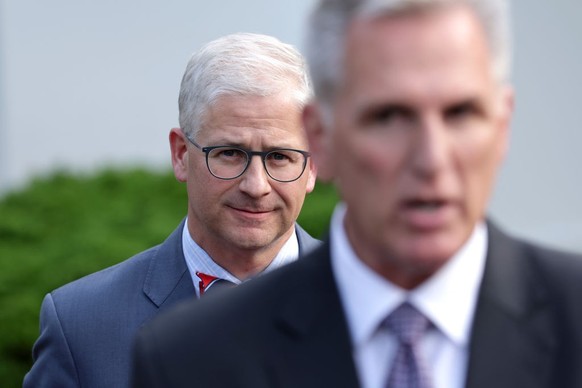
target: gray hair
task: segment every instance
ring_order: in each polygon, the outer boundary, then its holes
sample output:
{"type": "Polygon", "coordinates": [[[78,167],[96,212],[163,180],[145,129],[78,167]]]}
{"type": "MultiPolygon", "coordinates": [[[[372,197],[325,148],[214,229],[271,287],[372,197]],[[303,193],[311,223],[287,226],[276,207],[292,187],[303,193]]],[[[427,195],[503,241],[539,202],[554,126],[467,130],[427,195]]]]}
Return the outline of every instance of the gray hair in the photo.
{"type": "Polygon", "coordinates": [[[348,27],[353,20],[358,18],[400,14],[404,12],[413,12],[430,10],[436,7],[456,5],[466,5],[474,12],[484,29],[492,56],[492,72],[501,81],[508,81],[510,74],[511,51],[510,46],[509,5],[507,0],[320,0],[311,16],[307,34],[307,57],[316,95],[324,104],[331,102],[341,81],[341,74],[344,56],[344,42],[348,27]]]}
{"type": "Polygon", "coordinates": [[[192,55],[187,65],[181,84],[179,99],[179,126],[189,135],[194,137],[201,127],[208,108],[224,95],[258,96],[270,96],[285,92],[302,108],[312,96],[311,84],[304,58],[293,46],[283,43],[276,38],[264,35],[248,33],[237,33],[222,37],[208,43],[192,55]]]}

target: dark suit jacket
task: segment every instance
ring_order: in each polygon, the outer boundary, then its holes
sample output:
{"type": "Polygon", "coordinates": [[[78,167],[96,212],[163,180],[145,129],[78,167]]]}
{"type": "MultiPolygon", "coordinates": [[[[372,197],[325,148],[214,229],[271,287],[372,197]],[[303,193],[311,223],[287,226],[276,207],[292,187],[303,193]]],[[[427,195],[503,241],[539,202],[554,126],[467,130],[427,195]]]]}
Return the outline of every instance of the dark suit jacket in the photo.
{"type": "MultiPolygon", "coordinates": [[[[359,385],[353,361],[350,336],[330,264],[328,242],[304,259],[240,287],[234,292],[203,300],[196,305],[184,304],[168,314],[160,316],[141,330],[136,342],[133,378],[135,388],[156,387],[244,387],[251,388],[284,387],[292,388],[355,387],[359,385]]],[[[489,224],[489,243],[484,276],[478,300],[471,340],[467,384],[467,388],[582,388],[582,257],[549,250],[510,238],[489,224]]]]}
{"type": "MultiPolygon", "coordinates": [[[[182,247],[183,221],[164,243],[141,253],[119,264],[75,281],[47,294],[41,308],[40,335],[33,348],[34,365],[25,377],[23,387],[28,388],[52,387],[56,388],[87,387],[119,388],[129,386],[131,345],[138,328],[157,314],[180,301],[193,298],[195,294],[194,286],[186,265],[182,247]]],[[[310,250],[319,243],[297,225],[296,228],[300,253],[310,250]]]]}

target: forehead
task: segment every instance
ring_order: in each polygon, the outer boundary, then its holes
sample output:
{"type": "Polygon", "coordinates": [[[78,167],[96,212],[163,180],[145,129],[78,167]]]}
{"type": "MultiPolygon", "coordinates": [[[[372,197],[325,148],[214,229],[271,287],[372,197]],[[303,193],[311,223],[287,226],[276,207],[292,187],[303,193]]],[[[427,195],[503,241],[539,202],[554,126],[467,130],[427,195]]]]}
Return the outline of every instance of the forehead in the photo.
{"type": "Polygon", "coordinates": [[[219,140],[243,144],[260,139],[263,143],[272,144],[294,144],[299,140],[303,140],[304,133],[301,121],[301,108],[299,103],[289,95],[282,94],[271,96],[262,96],[224,95],[219,97],[207,110],[204,116],[200,134],[206,138],[215,141],[219,140]]]}
{"type": "Polygon", "coordinates": [[[344,63],[346,88],[368,95],[375,93],[406,97],[407,94],[462,90],[468,92],[472,88],[479,89],[481,81],[490,81],[492,77],[491,60],[487,43],[483,29],[472,12],[464,6],[451,6],[427,11],[418,11],[399,14],[395,16],[381,16],[357,19],[349,26],[345,43],[346,54],[344,63]]]}

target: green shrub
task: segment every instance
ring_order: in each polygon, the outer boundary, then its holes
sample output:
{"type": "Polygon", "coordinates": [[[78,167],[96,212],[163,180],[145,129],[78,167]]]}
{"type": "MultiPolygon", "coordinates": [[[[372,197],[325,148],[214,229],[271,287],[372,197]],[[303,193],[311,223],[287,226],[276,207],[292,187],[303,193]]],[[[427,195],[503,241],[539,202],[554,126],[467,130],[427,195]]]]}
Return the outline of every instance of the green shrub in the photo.
{"type": "MultiPolygon", "coordinates": [[[[32,345],[38,334],[38,314],[43,295],[59,286],[90,273],[114,264],[164,240],[186,214],[187,199],[184,185],[176,181],[171,172],[154,172],[141,169],[121,170],[110,169],[88,176],[82,176],[60,171],[47,178],[34,180],[26,189],[6,195],[0,202],[0,334],[0,380],[2,387],[20,387],[24,373],[30,368],[32,345]]],[[[332,186],[318,184],[315,191],[308,196],[299,220],[302,226],[314,236],[320,236],[327,228],[331,211],[338,198],[332,186]]]]}

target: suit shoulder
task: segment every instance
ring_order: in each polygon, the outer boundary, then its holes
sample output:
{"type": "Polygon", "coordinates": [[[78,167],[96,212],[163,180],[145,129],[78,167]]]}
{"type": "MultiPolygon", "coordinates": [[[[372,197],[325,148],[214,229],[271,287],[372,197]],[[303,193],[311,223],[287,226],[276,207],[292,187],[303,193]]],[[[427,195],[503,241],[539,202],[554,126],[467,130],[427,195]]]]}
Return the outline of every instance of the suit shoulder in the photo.
{"type": "Polygon", "coordinates": [[[82,299],[102,298],[109,293],[118,293],[120,288],[123,289],[130,288],[135,283],[139,282],[143,283],[145,277],[151,260],[161,246],[157,245],[133,256],[117,264],[90,274],[66,284],[56,289],[51,292],[52,296],[56,303],[61,303],[73,299],[77,300],[82,299]]]}
{"type": "Polygon", "coordinates": [[[567,278],[572,276],[582,281],[582,254],[561,250],[542,245],[529,242],[522,242],[524,249],[526,252],[528,257],[538,265],[543,272],[547,272],[548,275],[567,278]]]}
{"type": "MultiPolygon", "coordinates": [[[[578,304],[581,297],[582,299],[582,255],[577,253],[569,252],[529,242],[521,242],[523,249],[528,259],[528,263],[536,274],[537,281],[544,284],[556,306],[561,306],[569,310],[578,310],[578,304]]],[[[582,314],[580,314],[580,322],[582,322],[582,314]]]]}
{"type": "Polygon", "coordinates": [[[575,253],[557,249],[535,242],[509,235],[497,228],[497,226],[489,222],[488,226],[490,238],[489,249],[492,258],[499,261],[496,267],[506,271],[509,269],[517,273],[529,273],[537,281],[547,279],[553,282],[557,281],[558,283],[570,279],[575,279],[579,282],[582,276],[582,254],[575,253]]]}
{"type": "Polygon", "coordinates": [[[69,283],[55,290],[51,293],[56,302],[70,298],[74,299],[100,297],[111,295],[124,295],[128,291],[134,290],[137,285],[141,288],[147,275],[158,268],[151,268],[151,264],[167,262],[166,258],[179,258],[181,254],[181,237],[184,221],[179,226],[162,243],[145,250],[117,264],[85,276],[69,283]]]}

